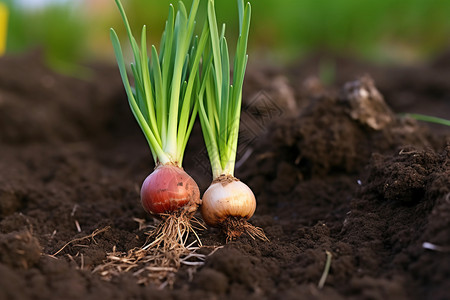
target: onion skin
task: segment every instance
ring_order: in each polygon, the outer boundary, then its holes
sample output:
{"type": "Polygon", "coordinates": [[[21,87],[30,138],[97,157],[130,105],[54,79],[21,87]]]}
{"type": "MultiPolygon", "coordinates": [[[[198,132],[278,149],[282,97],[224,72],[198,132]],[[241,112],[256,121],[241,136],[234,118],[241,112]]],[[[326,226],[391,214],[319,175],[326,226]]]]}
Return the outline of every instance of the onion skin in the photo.
{"type": "Polygon", "coordinates": [[[204,194],[202,201],[201,212],[203,220],[210,226],[215,227],[220,227],[228,218],[240,218],[246,220],[252,217],[256,209],[256,200],[254,195],[250,188],[245,184],[237,179],[232,180],[215,182],[214,181],[204,194]]]}
{"type": "Polygon", "coordinates": [[[141,201],[142,205],[147,212],[151,214],[157,215],[165,213],[171,213],[176,212],[182,209],[188,213],[194,213],[201,202],[200,197],[200,192],[198,186],[191,176],[190,176],[182,169],[173,165],[166,164],[158,166],[144,181],[141,188],[141,201]]]}

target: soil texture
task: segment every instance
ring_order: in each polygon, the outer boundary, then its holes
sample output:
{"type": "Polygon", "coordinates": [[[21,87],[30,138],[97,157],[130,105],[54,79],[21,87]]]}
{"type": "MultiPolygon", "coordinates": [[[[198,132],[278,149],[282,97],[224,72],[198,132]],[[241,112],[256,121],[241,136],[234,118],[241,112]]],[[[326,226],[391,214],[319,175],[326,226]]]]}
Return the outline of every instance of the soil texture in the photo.
{"type": "MultiPolygon", "coordinates": [[[[0,299],[356,299],[450,299],[450,128],[416,121],[401,114],[408,112],[421,113],[450,119],[450,53],[429,64],[411,67],[383,67],[369,65],[346,59],[336,59],[334,79],[326,84],[319,79],[320,57],[286,68],[251,63],[246,77],[236,177],[249,185],[255,193],[258,205],[252,224],[263,229],[270,241],[254,240],[246,234],[228,243],[219,230],[210,228],[199,232],[207,256],[203,266],[184,265],[174,274],[170,284],[141,284],[130,271],[106,280],[93,271],[114,250],[123,252],[145,245],[147,226],[158,223],[141,208],[139,196],[140,184],[155,167],[146,141],[130,111],[116,66],[95,65],[90,79],[77,79],[57,74],[44,66],[39,54],[0,57],[0,299]],[[328,252],[332,254],[329,274],[324,273],[328,252]],[[323,287],[318,285],[322,277],[325,281],[323,287]]],[[[200,127],[196,124],[187,147],[184,168],[197,182],[202,194],[212,181],[200,127]]]]}

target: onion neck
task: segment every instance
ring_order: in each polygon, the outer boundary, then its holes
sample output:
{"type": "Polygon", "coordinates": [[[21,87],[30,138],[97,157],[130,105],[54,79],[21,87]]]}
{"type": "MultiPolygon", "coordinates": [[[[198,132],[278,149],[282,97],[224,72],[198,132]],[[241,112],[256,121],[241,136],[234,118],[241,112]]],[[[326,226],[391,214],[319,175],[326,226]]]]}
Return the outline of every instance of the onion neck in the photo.
{"type": "Polygon", "coordinates": [[[170,166],[178,168],[183,170],[183,169],[179,163],[177,162],[170,161],[166,163],[163,163],[159,161],[157,161],[157,162],[154,169],[156,170],[157,168],[165,166],[170,166]]]}
{"type": "Polygon", "coordinates": [[[163,149],[164,153],[164,162],[161,158],[160,160],[161,164],[169,164],[180,167],[181,169],[181,161],[178,160],[178,151],[177,146],[176,139],[169,137],[166,138],[166,143],[163,149]]]}
{"type": "Polygon", "coordinates": [[[162,155],[158,155],[157,158],[155,165],[155,169],[163,165],[168,165],[175,166],[182,169],[181,162],[172,157],[169,153],[163,152],[162,155]]]}
{"type": "Polygon", "coordinates": [[[157,160],[156,164],[157,166],[160,165],[171,164],[172,162],[171,158],[167,154],[163,152],[164,153],[159,153],[157,156],[157,160]]]}
{"type": "Polygon", "coordinates": [[[164,148],[163,150],[165,154],[168,158],[170,162],[176,161],[177,153],[177,147],[176,140],[172,139],[168,138],[170,139],[167,139],[167,143],[164,148]]]}
{"type": "Polygon", "coordinates": [[[235,161],[235,159],[231,159],[229,160],[228,160],[226,165],[224,169],[223,168],[223,172],[225,175],[229,175],[234,177],[235,161]]]}
{"type": "Polygon", "coordinates": [[[213,170],[213,182],[218,180],[219,178],[224,177],[233,177],[234,179],[234,170],[220,169],[213,170]]]}
{"type": "Polygon", "coordinates": [[[222,174],[213,180],[211,184],[212,185],[216,183],[222,183],[220,184],[225,185],[235,181],[240,181],[240,180],[233,176],[228,174],[222,174]]]}

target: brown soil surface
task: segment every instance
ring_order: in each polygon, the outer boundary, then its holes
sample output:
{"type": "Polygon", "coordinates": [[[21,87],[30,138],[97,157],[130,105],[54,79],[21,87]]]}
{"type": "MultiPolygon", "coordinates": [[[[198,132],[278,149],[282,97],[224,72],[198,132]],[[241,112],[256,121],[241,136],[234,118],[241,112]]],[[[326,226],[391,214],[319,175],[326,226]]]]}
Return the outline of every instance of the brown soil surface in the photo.
{"type": "MultiPolygon", "coordinates": [[[[449,299],[450,283],[450,128],[421,123],[397,114],[404,112],[417,112],[450,119],[450,55],[444,55],[432,64],[413,67],[376,67],[342,59],[336,59],[334,83],[324,88],[316,77],[321,60],[316,58],[287,69],[250,65],[246,81],[236,176],[253,188],[258,202],[257,212],[250,222],[264,229],[270,241],[266,242],[243,236],[227,244],[217,229],[208,229],[199,234],[205,246],[224,246],[208,257],[200,268],[183,265],[175,276],[173,285],[160,290],[158,285],[142,285],[128,272],[105,282],[93,269],[104,262],[107,253],[113,250],[124,251],[144,245],[146,234],[135,218],[155,222],[142,209],[139,198],[139,186],[154,166],[144,136],[131,116],[116,66],[96,66],[91,80],[75,79],[56,74],[44,67],[38,55],[31,55],[0,58],[0,299],[339,299],[449,299]],[[330,270],[322,289],[317,287],[326,263],[326,250],[332,254],[330,270]],[[102,229],[95,237],[80,239],[102,229]]],[[[200,130],[196,125],[189,143],[184,164],[186,170],[198,183],[202,193],[211,181],[205,148],[200,130]]]]}

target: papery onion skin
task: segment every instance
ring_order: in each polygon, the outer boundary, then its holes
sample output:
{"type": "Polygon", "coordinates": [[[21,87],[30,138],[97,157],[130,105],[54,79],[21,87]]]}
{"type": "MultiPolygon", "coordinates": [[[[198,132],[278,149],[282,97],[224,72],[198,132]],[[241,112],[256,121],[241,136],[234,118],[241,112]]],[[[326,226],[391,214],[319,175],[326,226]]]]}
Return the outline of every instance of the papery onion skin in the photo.
{"type": "Polygon", "coordinates": [[[214,227],[218,227],[222,224],[229,218],[240,218],[246,220],[252,217],[256,209],[256,200],[254,195],[250,188],[246,184],[236,179],[230,181],[214,182],[206,191],[203,196],[202,201],[201,212],[203,220],[210,226],[214,227]]]}
{"type": "Polygon", "coordinates": [[[194,213],[201,202],[200,197],[200,192],[198,186],[191,176],[188,175],[183,169],[171,164],[159,165],[144,181],[141,188],[141,204],[148,213],[155,215],[166,213],[172,213],[182,209],[188,213],[194,213]]]}

